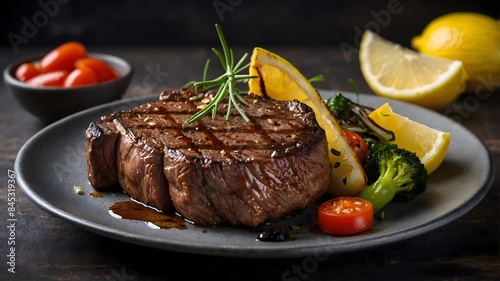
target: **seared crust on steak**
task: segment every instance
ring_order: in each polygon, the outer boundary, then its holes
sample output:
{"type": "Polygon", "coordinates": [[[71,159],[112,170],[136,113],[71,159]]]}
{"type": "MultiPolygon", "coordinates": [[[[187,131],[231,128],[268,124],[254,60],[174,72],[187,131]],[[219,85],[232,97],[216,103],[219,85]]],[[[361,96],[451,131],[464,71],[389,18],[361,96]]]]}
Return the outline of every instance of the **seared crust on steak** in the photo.
{"type": "Polygon", "coordinates": [[[227,104],[221,105],[214,119],[209,115],[192,124],[185,123],[215,92],[206,92],[198,96],[190,89],[164,92],[159,100],[102,117],[100,122],[90,124],[86,137],[87,159],[90,183],[97,189],[106,189],[118,183],[131,197],[164,211],[173,208],[187,220],[200,225],[226,224],[254,226],[277,219],[304,208],[324,194],[328,184],[330,169],[325,132],[317,123],[313,111],[307,106],[297,101],[277,101],[253,95],[243,96],[249,105],[243,109],[251,121],[245,122],[234,109],[229,119],[225,120],[227,104]]]}
{"type": "Polygon", "coordinates": [[[119,133],[113,123],[103,122],[105,123],[91,123],[86,131],[86,140],[85,144],[87,157],[88,177],[91,185],[98,190],[105,190],[113,188],[118,184],[116,164],[116,143],[120,134],[119,133]]]}

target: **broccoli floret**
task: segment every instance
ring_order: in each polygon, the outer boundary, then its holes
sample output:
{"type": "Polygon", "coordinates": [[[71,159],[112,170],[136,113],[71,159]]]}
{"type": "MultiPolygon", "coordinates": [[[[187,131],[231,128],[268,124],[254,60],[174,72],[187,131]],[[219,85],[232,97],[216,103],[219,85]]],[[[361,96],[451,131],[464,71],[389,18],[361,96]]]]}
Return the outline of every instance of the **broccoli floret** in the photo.
{"type": "Polygon", "coordinates": [[[348,118],[351,116],[350,110],[351,100],[345,98],[342,94],[338,93],[333,97],[329,98],[326,102],[326,104],[329,110],[336,118],[339,122],[348,118]]]}
{"type": "Polygon", "coordinates": [[[342,94],[338,93],[336,95],[326,100],[325,103],[330,111],[334,115],[342,129],[351,131],[356,133],[365,139],[370,150],[372,147],[380,142],[385,143],[394,140],[394,133],[381,127],[371,120],[368,115],[374,110],[373,108],[359,104],[345,97],[342,94]]]}
{"type": "Polygon", "coordinates": [[[425,190],[427,181],[427,171],[415,153],[409,151],[401,148],[394,144],[382,144],[368,155],[363,164],[365,170],[368,178],[368,186],[356,195],[369,201],[373,204],[374,213],[376,213],[391,201],[405,202],[413,199],[419,194],[425,190]]]}

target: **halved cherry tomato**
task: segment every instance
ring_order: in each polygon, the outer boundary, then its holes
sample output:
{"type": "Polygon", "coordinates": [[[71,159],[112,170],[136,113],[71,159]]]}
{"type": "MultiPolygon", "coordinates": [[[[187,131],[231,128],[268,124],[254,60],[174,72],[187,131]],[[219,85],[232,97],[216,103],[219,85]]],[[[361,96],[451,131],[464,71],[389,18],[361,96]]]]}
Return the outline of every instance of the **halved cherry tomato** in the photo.
{"type": "Polygon", "coordinates": [[[373,208],[371,203],[365,199],[354,197],[337,197],[324,202],[318,207],[318,223],[321,230],[328,233],[340,235],[345,235],[354,234],[368,229],[372,227],[374,222],[373,208]]]}
{"type": "Polygon", "coordinates": [[[64,87],[72,87],[85,86],[94,85],[98,83],[97,76],[94,71],[89,68],[85,67],[86,68],[78,68],[74,70],[69,74],[64,83],[64,87]]]}
{"type": "Polygon", "coordinates": [[[90,57],[85,57],[87,58],[82,58],[76,61],[75,64],[76,68],[81,68],[86,67],[92,69],[96,74],[98,79],[98,83],[109,81],[117,78],[118,76],[114,69],[109,65],[105,62],[99,59],[90,57]]]}
{"type": "Polygon", "coordinates": [[[40,64],[40,72],[44,73],[57,70],[65,70],[69,72],[76,68],[74,65],[76,61],[81,58],[86,57],[86,48],[81,44],[77,42],[67,42],[54,49],[47,54],[41,59],[40,64]]]}
{"type": "Polygon", "coordinates": [[[40,72],[34,63],[24,63],[17,67],[15,74],[15,76],[19,81],[23,82],[28,80],[40,74],[40,72]]]}
{"type": "Polygon", "coordinates": [[[361,136],[354,132],[346,130],[343,130],[344,134],[347,138],[349,142],[349,144],[356,154],[360,162],[363,162],[369,152],[369,150],[364,139],[361,136]]]}
{"type": "Polygon", "coordinates": [[[40,74],[24,82],[28,85],[40,87],[43,86],[63,86],[67,76],[68,76],[68,72],[63,70],[58,70],[60,71],[56,71],[45,73],[40,74]]]}

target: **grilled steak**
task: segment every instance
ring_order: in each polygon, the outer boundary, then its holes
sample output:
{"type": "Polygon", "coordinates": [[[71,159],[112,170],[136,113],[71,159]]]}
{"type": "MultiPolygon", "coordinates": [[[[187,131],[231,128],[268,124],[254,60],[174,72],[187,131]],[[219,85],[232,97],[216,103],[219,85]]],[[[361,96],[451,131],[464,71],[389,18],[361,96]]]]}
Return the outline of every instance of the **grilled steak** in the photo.
{"type": "Polygon", "coordinates": [[[325,132],[317,123],[313,111],[307,106],[297,101],[277,101],[252,95],[243,96],[250,106],[243,107],[251,122],[245,122],[235,109],[229,119],[225,121],[226,104],[220,106],[218,113],[214,119],[209,115],[192,124],[185,124],[186,120],[200,109],[214,93],[209,91],[196,98],[193,89],[163,92],[159,100],[105,116],[99,122],[91,123],[86,133],[86,144],[89,181],[95,189],[105,190],[119,184],[131,197],[164,211],[174,209],[187,220],[200,225],[226,224],[256,226],[262,223],[278,219],[304,208],[325,193],[328,184],[330,168],[325,132]]]}

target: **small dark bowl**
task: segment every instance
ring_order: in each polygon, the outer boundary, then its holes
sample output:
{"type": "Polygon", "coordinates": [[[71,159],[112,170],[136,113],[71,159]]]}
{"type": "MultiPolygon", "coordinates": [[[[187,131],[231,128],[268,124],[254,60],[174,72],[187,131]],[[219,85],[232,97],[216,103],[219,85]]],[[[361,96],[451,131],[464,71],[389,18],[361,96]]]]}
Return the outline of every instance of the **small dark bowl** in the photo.
{"type": "Polygon", "coordinates": [[[115,69],[119,76],[117,79],[91,86],[86,86],[70,88],[54,87],[36,87],[30,86],[20,81],[15,78],[15,72],[18,66],[25,62],[38,61],[42,57],[27,58],[13,62],[5,69],[3,74],[5,86],[26,111],[46,122],[52,122],[66,116],[84,109],[119,99],[125,92],[130,82],[133,71],[132,67],[124,60],[118,57],[104,54],[90,53],[89,56],[101,59],[106,62],[115,69]]]}

